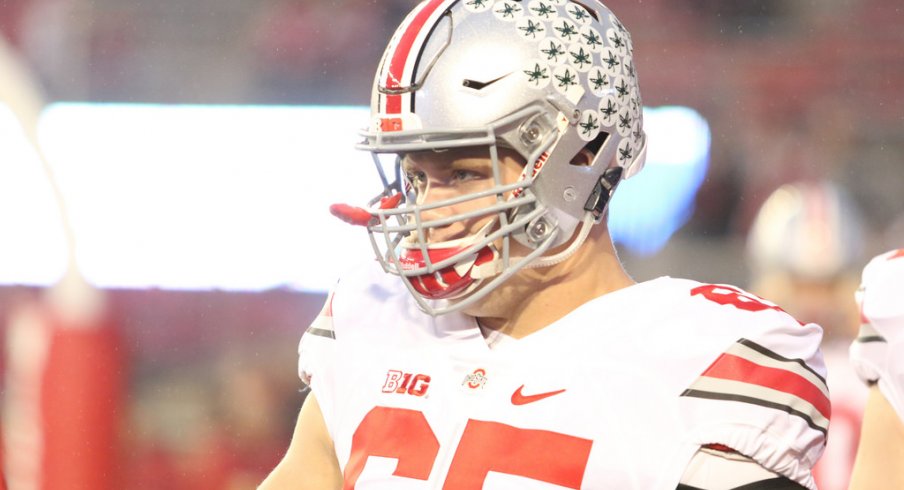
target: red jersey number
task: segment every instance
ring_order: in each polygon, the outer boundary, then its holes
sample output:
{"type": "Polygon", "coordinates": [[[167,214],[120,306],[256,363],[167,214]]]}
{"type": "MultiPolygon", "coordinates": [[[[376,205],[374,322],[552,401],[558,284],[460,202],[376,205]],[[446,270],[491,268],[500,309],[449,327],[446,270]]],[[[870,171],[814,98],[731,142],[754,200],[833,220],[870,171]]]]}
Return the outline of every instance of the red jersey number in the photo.
{"type": "MultiPolygon", "coordinates": [[[[495,422],[469,420],[453,457],[443,488],[459,490],[480,490],[490,471],[525,477],[574,489],[580,488],[592,445],[592,441],[554,432],[519,428],[495,422]]],[[[353,436],[351,455],[344,474],[344,490],[353,490],[369,456],[379,456],[399,459],[393,475],[427,481],[441,447],[433,431],[422,412],[399,408],[375,407],[364,418],[353,436]]]]}
{"type": "Polygon", "coordinates": [[[772,310],[784,312],[779,306],[770,303],[752,294],[730,286],[712,284],[700,286],[691,290],[691,296],[700,295],[709,300],[722,305],[730,305],[742,310],[755,312],[767,310],[772,310]]]}
{"type": "Polygon", "coordinates": [[[349,490],[354,488],[369,456],[377,456],[398,459],[398,464],[393,475],[427,481],[440,447],[435,435],[421,412],[398,408],[376,407],[367,414],[358,427],[353,437],[351,455],[345,470],[343,489],[349,490]]]}

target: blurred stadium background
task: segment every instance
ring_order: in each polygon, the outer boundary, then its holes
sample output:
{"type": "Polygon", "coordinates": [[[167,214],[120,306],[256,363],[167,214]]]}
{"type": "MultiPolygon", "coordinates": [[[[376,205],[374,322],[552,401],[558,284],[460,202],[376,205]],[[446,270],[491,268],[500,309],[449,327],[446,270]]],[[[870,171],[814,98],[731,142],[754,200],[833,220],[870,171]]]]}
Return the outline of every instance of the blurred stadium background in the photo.
{"type": "MultiPolygon", "coordinates": [[[[351,151],[356,128],[364,125],[373,72],[391,31],[414,4],[413,0],[0,0],[0,364],[2,467],[11,489],[251,489],[274,465],[286,447],[302,396],[295,372],[295,347],[303,329],[318,311],[330,281],[353,262],[368,259],[365,237],[328,217],[330,199],[354,202],[368,196],[376,181],[366,158],[351,151]]],[[[659,155],[613,211],[623,260],[638,281],[666,274],[750,287],[784,305],[796,305],[795,291],[826,281],[797,315],[838,306],[852,295],[856,273],[870,255],[904,243],[904,8],[898,0],[649,0],[607,2],[633,32],[640,81],[659,155]],[[762,205],[778,188],[825,181],[843,192],[857,226],[841,226],[826,203],[842,202],[834,197],[783,200],[803,218],[773,219],[806,227],[810,239],[801,255],[825,258],[815,276],[800,275],[789,262],[772,264],[797,282],[781,281],[747,238],[762,205]]],[[[824,488],[843,488],[844,473],[823,477],[824,488]]],[[[778,228],[770,237],[795,236],[790,228],[778,228]]],[[[849,336],[842,325],[832,339],[849,336]]]]}

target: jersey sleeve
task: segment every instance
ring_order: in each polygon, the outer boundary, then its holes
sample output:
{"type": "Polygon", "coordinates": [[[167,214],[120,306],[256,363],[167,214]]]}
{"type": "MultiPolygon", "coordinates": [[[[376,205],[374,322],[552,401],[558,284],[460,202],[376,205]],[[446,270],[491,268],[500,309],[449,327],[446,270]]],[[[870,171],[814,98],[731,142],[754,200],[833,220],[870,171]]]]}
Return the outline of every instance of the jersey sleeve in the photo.
{"type": "Polygon", "coordinates": [[[329,361],[332,352],[335,348],[335,341],[336,337],[333,320],[332,305],[335,289],[329,293],[323,308],[302,335],[298,349],[299,355],[298,374],[301,380],[307,385],[311,385],[312,379],[318,372],[322,372],[329,361]]]}
{"type": "Polygon", "coordinates": [[[904,421],[904,249],[883,253],[871,260],[864,269],[860,288],[856,297],[861,313],[861,326],[859,334],[850,347],[850,360],[859,377],[867,383],[878,383],[879,389],[895,410],[901,420],[904,421]]]}
{"type": "Polygon", "coordinates": [[[809,488],[816,488],[810,471],[824,450],[831,411],[825,365],[819,348],[823,330],[815,324],[802,325],[774,304],[739,289],[725,286],[717,286],[703,296],[717,305],[699,310],[698,321],[717,324],[720,329],[718,335],[727,339],[727,346],[708,360],[706,366],[681,395],[685,401],[686,418],[694,425],[692,442],[698,446],[723,445],[755,461],[764,468],[809,488]]]}
{"type": "Polygon", "coordinates": [[[774,485],[781,481],[782,477],[771,471],[766,469],[755,461],[738,453],[722,448],[716,449],[708,447],[702,447],[697,452],[686,469],[678,488],[687,490],[698,489],[723,488],[757,488],[756,485],[762,485],[762,488],[781,488],[766,485],[774,485]]]}

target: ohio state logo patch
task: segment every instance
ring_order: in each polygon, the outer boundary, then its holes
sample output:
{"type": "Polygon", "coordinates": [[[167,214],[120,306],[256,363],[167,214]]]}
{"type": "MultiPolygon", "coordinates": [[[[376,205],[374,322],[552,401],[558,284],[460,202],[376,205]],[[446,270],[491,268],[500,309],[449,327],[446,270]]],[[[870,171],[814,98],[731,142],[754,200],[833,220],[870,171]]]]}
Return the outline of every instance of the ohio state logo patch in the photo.
{"type": "Polygon", "coordinates": [[[465,376],[461,386],[466,386],[471,389],[483,389],[488,379],[486,376],[486,372],[483,368],[478,368],[473,372],[465,376]]]}

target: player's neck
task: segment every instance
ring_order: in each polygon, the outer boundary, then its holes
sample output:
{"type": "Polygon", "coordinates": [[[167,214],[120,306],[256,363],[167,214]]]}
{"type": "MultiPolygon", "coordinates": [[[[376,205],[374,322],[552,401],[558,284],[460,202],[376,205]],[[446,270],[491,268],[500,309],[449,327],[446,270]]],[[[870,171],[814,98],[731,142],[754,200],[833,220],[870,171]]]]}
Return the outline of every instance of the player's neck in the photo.
{"type": "Polygon", "coordinates": [[[551,267],[525,270],[515,276],[500,294],[492,296],[490,300],[474,313],[483,328],[495,330],[515,338],[523,338],[553,323],[588,301],[614,291],[635,284],[622,267],[607,231],[602,226],[600,230],[595,230],[575,254],[566,261],[551,267]]]}

